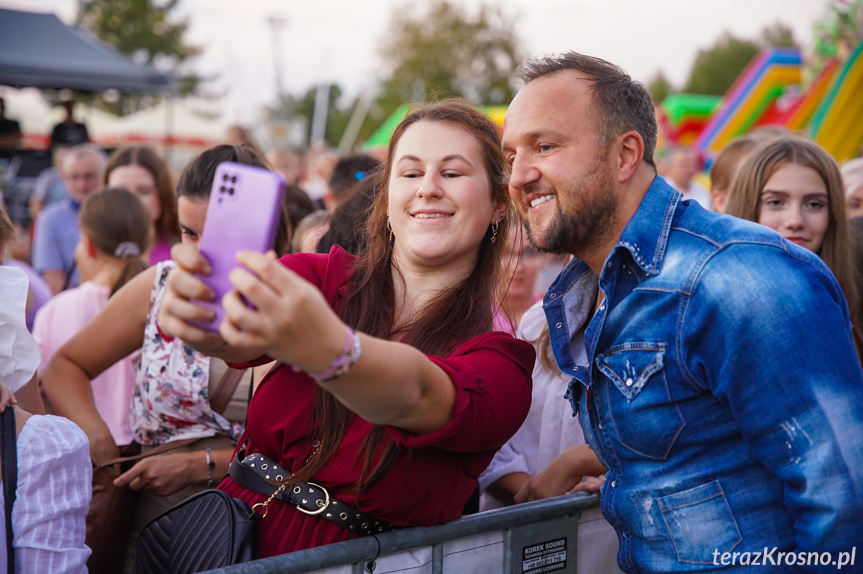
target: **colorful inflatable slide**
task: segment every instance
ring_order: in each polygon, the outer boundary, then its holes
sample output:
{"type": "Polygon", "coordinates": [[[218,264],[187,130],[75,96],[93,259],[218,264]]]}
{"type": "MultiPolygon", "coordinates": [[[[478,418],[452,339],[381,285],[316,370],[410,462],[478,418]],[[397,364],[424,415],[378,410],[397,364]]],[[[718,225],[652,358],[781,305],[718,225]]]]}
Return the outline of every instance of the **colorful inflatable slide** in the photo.
{"type": "Polygon", "coordinates": [[[863,43],[861,43],[845,64],[812,120],[810,127],[812,139],[823,147],[839,162],[859,156],[863,147],[863,54],[863,43]]]}
{"type": "Polygon", "coordinates": [[[783,94],[788,86],[801,84],[801,60],[800,50],[786,49],[769,49],[763,51],[751,62],[729,90],[715,114],[696,140],[695,147],[706,157],[712,157],[731,139],[747,132],[765,112],[772,103],[783,94]]]}

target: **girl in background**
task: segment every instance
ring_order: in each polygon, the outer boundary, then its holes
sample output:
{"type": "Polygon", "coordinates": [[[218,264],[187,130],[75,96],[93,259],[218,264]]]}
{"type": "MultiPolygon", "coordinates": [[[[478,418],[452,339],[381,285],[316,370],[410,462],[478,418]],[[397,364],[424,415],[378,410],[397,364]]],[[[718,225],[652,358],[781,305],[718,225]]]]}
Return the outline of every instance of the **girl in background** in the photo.
{"type": "Polygon", "coordinates": [[[136,194],[148,210],[150,216],[151,226],[149,243],[150,249],[146,259],[150,265],[169,260],[171,246],[179,240],[179,233],[176,201],[172,182],[167,166],[158,154],[150,147],[139,145],[117,149],[111,156],[106,166],[103,181],[104,185],[110,187],[123,187],[136,194]]]}
{"type": "MultiPolygon", "coordinates": [[[[110,297],[131,279],[147,267],[142,257],[147,248],[150,229],[150,217],[145,207],[135,194],[122,188],[107,188],[91,194],[82,204],[79,214],[81,236],[75,251],[75,259],[83,281],[78,287],[61,292],[42,307],[36,317],[33,333],[41,352],[42,363],[40,368],[44,368],[57,350],[84,327],[107,303],[110,297]]],[[[112,437],[117,445],[124,446],[133,443],[130,416],[130,406],[134,388],[134,371],[131,354],[116,363],[91,381],[93,399],[100,416],[105,420],[112,437]]]]}
{"type": "MultiPolygon", "coordinates": [[[[759,223],[777,231],[786,239],[817,254],[832,271],[844,293],[852,317],[856,317],[859,304],[858,294],[854,282],[854,270],[851,259],[850,244],[845,208],[845,193],[839,166],[825,150],[813,142],[799,137],[785,136],[762,144],[750,153],[741,165],[733,181],[727,204],[727,214],[759,223]]],[[[854,325],[853,334],[859,357],[863,352],[863,337],[860,325],[854,325]]]]}

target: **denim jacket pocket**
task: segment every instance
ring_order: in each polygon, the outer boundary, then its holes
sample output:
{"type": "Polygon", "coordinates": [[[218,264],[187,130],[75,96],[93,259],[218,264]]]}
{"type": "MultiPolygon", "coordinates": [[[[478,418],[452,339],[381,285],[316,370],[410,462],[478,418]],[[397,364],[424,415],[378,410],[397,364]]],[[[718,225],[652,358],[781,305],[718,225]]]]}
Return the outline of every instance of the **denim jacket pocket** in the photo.
{"type": "Polygon", "coordinates": [[[608,412],[620,443],[637,454],[650,458],[664,460],[685,425],[685,420],[677,404],[672,401],[663,367],[665,352],[665,343],[639,341],[624,343],[611,347],[604,353],[597,356],[596,363],[598,370],[609,379],[619,394],[609,387],[605,393],[608,401],[608,412]]]}
{"type": "Polygon", "coordinates": [[[658,498],[658,505],[679,561],[697,564],[713,564],[717,550],[720,555],[733,549],[743,540],[739,529],[719,481],[713,481],[690,489],[658,498]]]}

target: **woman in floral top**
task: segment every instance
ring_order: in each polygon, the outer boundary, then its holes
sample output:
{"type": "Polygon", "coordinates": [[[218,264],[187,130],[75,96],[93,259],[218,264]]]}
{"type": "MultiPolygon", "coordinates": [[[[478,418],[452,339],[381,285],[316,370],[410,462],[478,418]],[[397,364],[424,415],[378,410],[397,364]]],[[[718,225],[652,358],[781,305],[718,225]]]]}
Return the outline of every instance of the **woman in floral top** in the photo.
{"type": "MultiPolygon", "coordinates": [[[[239,384],[224,413],[213,412],[208,399],[227,367],[223,361],[209,358],[159,331],[156,320],[167,277],[176,264],[169,260],[142,272],[115,295],[100,313],[53,356],[42,377],[45,391],[58,412],[76,422],[88,435],[92,460],[97,463],[118,457],[120,453],[104,422],[95,410],[89,380],[134,351],[141,350],[142,359],[136,374],[136,386],[131,408],[133,434],[145,453],[157,445],[188,439],[200,439],[193,443],[166,453],[142,459],[115,481],[118,486],[128,486],[138,493],[131,529],[127,560],[128,571],[138,531],[152,518],[191,495],[208,487],[225,474],[245,416],[249,385],[249,375],[239,384]]],[[[204,224],[209,194],[216,166],[224,160],[266,168],[264,161],[247,147],[219,146],[202,154],[188,165],[181,176],[177,191],[181,238],[183,244],[196,246],[204,224]]],[[[287,243],[284,228],[277,240],[277,250],[287,243]]]]}

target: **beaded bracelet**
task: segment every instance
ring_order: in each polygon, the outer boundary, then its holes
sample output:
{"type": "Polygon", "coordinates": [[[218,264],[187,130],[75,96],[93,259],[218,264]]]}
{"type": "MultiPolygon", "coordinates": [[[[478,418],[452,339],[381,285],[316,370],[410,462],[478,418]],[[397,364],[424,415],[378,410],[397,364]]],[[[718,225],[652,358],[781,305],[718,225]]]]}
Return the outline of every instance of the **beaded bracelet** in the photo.
{"type": "Polygon", "coordinates": [[[359,335],[347,326],[346,329],[347,333],[345,346],[342,352],[331,364],[327,370],[319,374],[308,372],[307,373],[312,379],[319,383],[323,383],[328,382],[348,372],[350,368],[360,357],[362,350],[359,335]]]}

